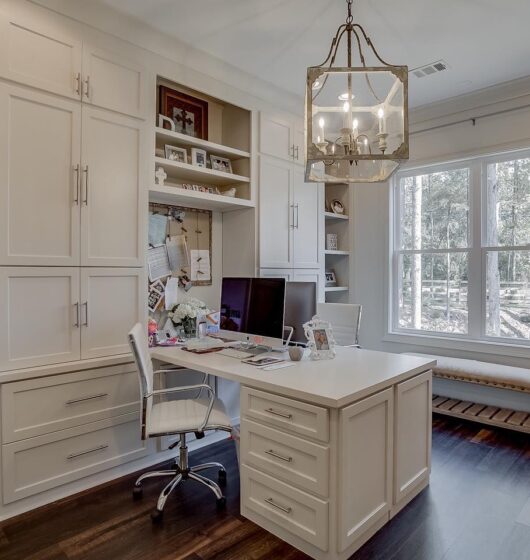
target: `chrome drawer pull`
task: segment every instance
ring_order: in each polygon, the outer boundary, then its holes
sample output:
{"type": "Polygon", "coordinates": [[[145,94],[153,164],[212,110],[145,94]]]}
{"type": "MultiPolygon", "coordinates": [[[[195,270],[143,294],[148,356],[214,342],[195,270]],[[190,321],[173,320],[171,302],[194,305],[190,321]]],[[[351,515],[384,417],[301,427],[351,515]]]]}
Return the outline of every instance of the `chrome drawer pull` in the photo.
{"type": "Polygon", "coordinates": [[[269,409],[265,409],[265,411],[271,414],[285,418],[290,420],[293,418],[292,414],[291,414],[284,412],[275,410],[271,408],[267,408],[269,409]]]}
{"type": "Polygon", "coordinates": [[[278,504],[274,502],[272,498],[266,498],[264,501],[269,504],[278,509],[284,512],[289,514],[293,511],[291,507],[286,507],[278,504]]]}
{"type": "Polygon", "coordinates": [[[104,444],[81,452],[75,453],[73,453],[67,456],[68,460],[72,459],[91,453],[105,449],[109,447],[109,445],[108,444],[104,444]]]}
{"type": "Polygon", "coordinates": [[[109,393],[99,393],[101,394],[97,394],[86,397],[75,399],[70,400],[66,401],[65,405],[70,405],[95,399],[103,398],[109,395],[107,394],[109,393]]]}
{"type": "Polygon", "coordinates": [[[272,456],[276,458],[290,463],[293,460],[292,457],[286,457],[279,454],[275,452],[271,449],[272,450],[266,450],[265,453],[272,456]]]}

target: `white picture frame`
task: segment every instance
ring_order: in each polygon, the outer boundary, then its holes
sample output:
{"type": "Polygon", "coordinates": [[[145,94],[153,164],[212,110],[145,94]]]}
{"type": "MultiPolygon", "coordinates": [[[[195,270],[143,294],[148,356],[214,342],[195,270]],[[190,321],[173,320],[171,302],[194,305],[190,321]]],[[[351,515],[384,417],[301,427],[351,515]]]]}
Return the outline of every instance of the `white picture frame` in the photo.
{"type": "Polygon", "coordinates": [[[330,323],[322,320],[316,315],[312,320],[303,325],[305,335],[308,341],[307,346],[310,351],[309,358],[312,360],[323,360],[335,358],[336,354],[335,349],[336,343],[333,334],[332,328],[330,323]]]}
{"type": "Polygon", "coordinates": [[[219,171],[232,174],[231,160],[227,158],[221,157],[220,156],[210,155],[211,166],[212,170],[219,171]]]}
{"type": "Polygon", "coordinates": [[[207,153],[205,150],[198,148],[191,148],[191,159],[192,165],[199,167],[206,168],[207,166],[207,153]]]}
{"type": "Polygon", "coordinates": [[[325,287],[333,287],[337,286],[337,281],[335,273],[335,271],[331,269],[325,271],[325,287]]]}
{"type": "Polygon", "coordinates": [[[169,145],[165,145],[165,158],[171,161],[175,161],[181,163],[187,163],[187,153],[186,149],[169,145]]]}

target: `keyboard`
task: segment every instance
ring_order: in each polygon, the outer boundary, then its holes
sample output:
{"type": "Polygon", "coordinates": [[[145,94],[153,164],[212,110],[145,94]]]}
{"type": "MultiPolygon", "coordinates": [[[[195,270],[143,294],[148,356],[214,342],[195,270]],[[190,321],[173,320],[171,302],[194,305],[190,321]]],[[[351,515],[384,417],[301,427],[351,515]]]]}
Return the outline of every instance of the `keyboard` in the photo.
{"type": "Polygon", "coordinates": [[[236,349],[228,347],[230,348],[225,348],[218,352],[218,354],[237,359],[242,360],[254,356],[255,354],[250,352],[236,349]]]}

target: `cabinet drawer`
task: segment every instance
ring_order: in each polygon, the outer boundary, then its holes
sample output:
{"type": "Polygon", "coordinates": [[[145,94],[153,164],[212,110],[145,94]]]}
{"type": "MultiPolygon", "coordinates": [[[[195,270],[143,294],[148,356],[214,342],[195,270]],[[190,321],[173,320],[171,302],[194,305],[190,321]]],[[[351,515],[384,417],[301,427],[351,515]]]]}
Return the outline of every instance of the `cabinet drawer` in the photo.
{"type": "Polygon", "coordinates": [[[90,370],[4,384],[1,390],[3,444],[56,431],[115,416],[139,411],[139,386],[137,373],[133,364],[124,365],[90,370]]]}
{"type": "Polygon", "coordinates": [[[324,551],[328,550],[328,503],[320,500],[280,482],[276,479],[243,465],[241,471],[242,508],[247,508],[278,525],[279,532],[288,531],[324,551]]]}
{"type": "Polygon", "coordinates": [[[140,436],[140,424],[138,414],[129,414],[118,417],[9,444],[2,445],[3,499],[5,504],[61,485],[138,458],[147,453],[146,447],[140,436]]]}
{"type": "Polygon", "coordinates": [[[286,434],[277,430],[245,419],[241,426],[241,452],[242,462],[297,486],[303,489],[320,495],[324,497],[328,497],[329,457],[329,448],[302,439],[296,436],[286,434]]]}
{"type": "Polygon", "coordinates": [[[329,427],[328,410],[324,408],[299,401],[248,388],[242,386],[241,393],[241,405],[242,413],[246,416],[278,427],[287,431],[325,442],[329,441],[329,427]]]}

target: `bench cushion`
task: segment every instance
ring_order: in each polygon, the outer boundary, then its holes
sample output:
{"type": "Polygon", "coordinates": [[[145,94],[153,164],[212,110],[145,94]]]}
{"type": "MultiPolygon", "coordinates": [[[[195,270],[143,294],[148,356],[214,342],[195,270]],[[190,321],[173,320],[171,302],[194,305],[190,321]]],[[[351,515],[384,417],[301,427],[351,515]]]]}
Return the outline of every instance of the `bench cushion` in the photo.
{"type": "Polygon", "coordinates": [[[437,364],[433,369],[433,375],[439,377],[480,384],[530,393],[530,369],[495,364],[473,360],[418,353],[406,353],[409,355],[428,358],[437,360],[437,364]]]}

